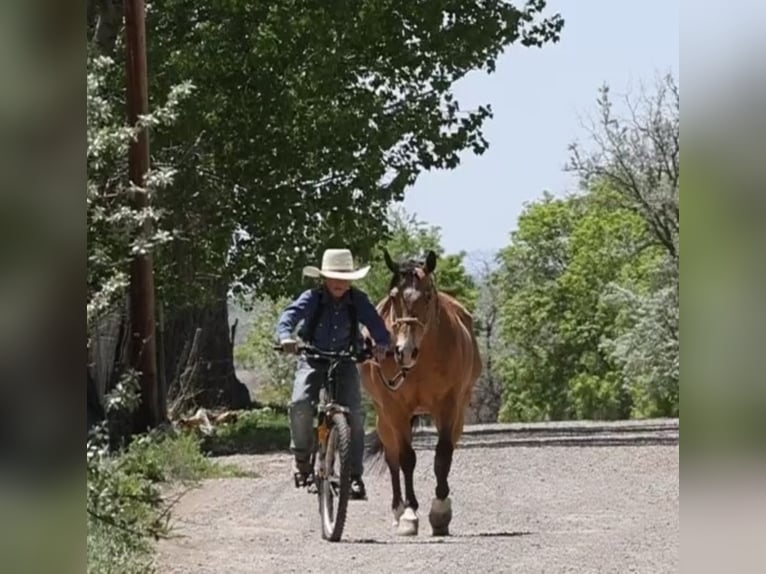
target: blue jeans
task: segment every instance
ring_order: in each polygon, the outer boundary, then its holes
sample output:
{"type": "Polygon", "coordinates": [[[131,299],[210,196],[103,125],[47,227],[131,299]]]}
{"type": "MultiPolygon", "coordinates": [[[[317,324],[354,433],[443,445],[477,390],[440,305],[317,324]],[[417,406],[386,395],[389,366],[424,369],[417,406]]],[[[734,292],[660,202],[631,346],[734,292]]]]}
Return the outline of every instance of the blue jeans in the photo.
{"type": "MultiPolygon", "coordinates": [[[[314,440],[313,419],[319,396],[319,390],[326,375],[327,365],[319,362],[309,362],[301,356],[298,360],[290,408],[291,447],[298,469],[302,472],[308,472],[312,470],[309,465],[314,440]]],[[[361,382],[356,364],[350,362],[338,365],[335,372],[338,402],[350,409],[351,439],[351,474],[361,476],[363,472],[364,428],[364,413],[361,402],[361,382]]]]}

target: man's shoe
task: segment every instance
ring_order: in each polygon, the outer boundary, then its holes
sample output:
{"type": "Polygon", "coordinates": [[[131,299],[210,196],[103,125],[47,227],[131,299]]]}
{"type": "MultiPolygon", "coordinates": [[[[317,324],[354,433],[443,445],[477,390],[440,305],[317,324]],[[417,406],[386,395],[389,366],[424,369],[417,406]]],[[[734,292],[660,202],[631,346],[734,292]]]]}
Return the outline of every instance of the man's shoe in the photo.
{"type": "Polygon", "coordinates": [[[363,481],[361,476],[352,476],[351,481],[350,498],[353,500],[367,500],[366,489],[363,481]]]}
{"type": "Polygon", "coordinates": [[[313,473],[309,473],[297,471],[294,472],[294,476],[295,488],[302,488],[306,487],[310,493],[316,493],[316,488],[313,473]]]}
{"type": "Polygon", "coordinates": [[[313,470],[310,464],[296,459],[294,458],[292,462],[292,469],[296,488],[302,488],[313,484],[313,470]]]}

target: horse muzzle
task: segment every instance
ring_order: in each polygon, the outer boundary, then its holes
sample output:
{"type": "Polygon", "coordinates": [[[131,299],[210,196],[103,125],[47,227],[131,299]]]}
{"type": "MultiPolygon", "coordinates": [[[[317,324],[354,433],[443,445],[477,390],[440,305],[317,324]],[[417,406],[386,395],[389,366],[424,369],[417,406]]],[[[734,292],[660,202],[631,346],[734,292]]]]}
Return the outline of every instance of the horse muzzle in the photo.
{"type": "Polygon", "coordinates": [[[414,347],[409,353],[409,357],[408,365],[404,365],[406,357],[405,356],[406,354],[403,347],[398,346],[395,350],[395,359],[401,370],[407,369],[408,370],[414,367],[416,361],[419,353],[418,347],[414,347]]]}

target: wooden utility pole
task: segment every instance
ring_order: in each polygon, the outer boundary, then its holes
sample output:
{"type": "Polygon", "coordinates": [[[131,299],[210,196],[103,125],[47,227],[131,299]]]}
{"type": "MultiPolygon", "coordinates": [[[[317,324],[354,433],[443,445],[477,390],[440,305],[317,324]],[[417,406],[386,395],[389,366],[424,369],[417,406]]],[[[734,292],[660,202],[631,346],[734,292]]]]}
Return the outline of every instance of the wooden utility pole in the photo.
{"type": "MultiPolygon", "coordinates": [[[[155,294],[153,270],[153,259],[151,253],[135,254],[131,264],[130,289],[130,323],[131,327],[130,350],[131,366],[140,372],[141,396],[142,400],[135,421],[135,430],[140,432],[157,426],[164,418],[161,414],[157,379],[155,321],[155,294]]],[[[128,120],[130,125],[135,125],[139,117],[148,113],[148,90],[144,0],[125,0],[125,21],[126,27],[128,120]]],[[[143,191],[150,162],[148,131],[144,128],[140,132],[136,141],[131,142],[129,153],[129,172],[131,181],[139,190],[133,194],[133,206],[137,211],[149,205],[147,194],[143,191]]],[[[141,232],[149,236],[152,231],[151,223],[147,221],[141,232]]]]}

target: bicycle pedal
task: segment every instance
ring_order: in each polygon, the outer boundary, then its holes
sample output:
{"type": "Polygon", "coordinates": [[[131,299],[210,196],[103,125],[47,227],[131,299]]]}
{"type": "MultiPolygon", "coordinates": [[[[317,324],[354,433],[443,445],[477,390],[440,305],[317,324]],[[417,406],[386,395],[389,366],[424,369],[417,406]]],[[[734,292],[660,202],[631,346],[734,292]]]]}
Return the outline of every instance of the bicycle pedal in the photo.
{"type": "Polygon", "coordinates": [[[312,475],[304,475],[300,473],[294,473],[294,483],[296,488],[302,488],[308,486],[314,482],[312,475]]]}

